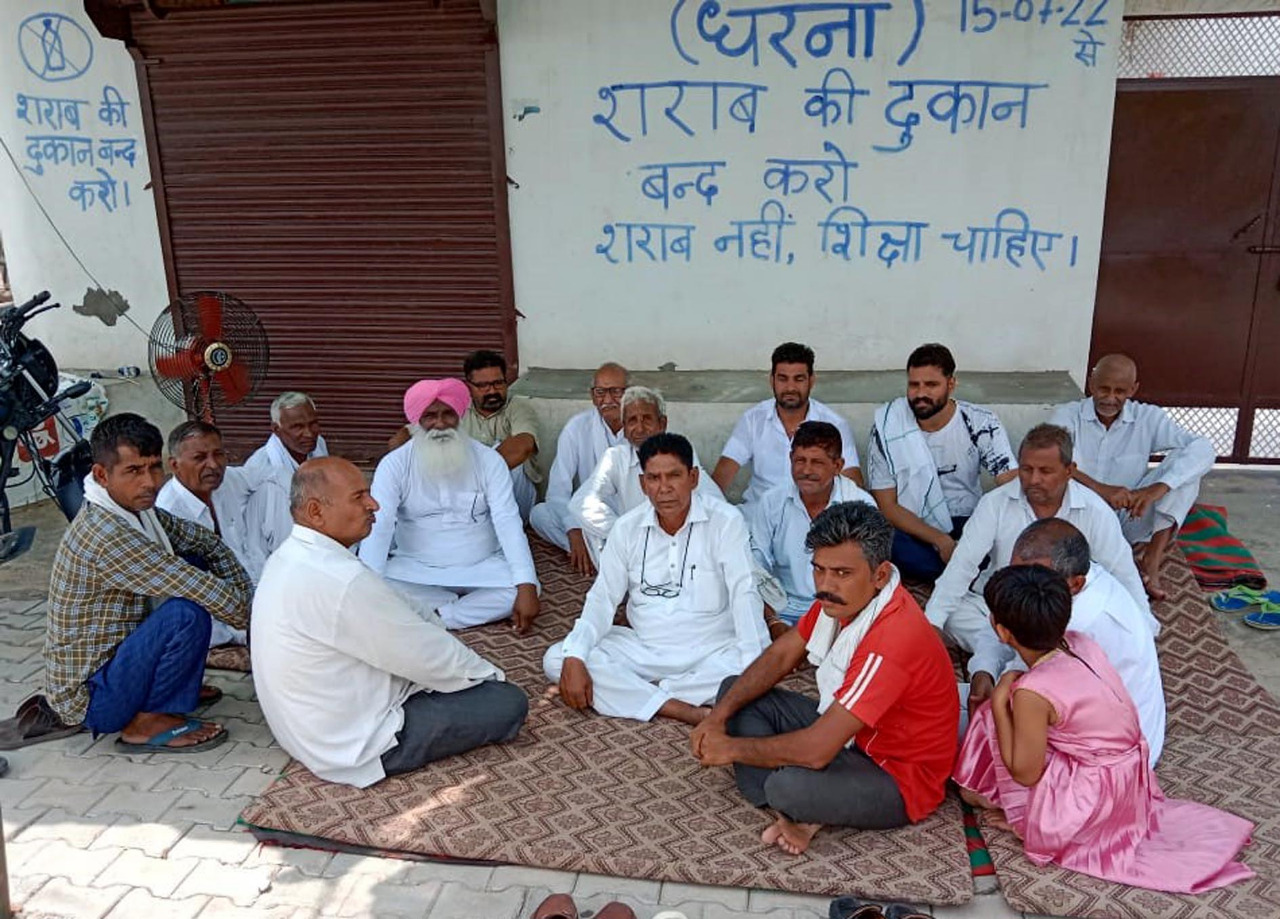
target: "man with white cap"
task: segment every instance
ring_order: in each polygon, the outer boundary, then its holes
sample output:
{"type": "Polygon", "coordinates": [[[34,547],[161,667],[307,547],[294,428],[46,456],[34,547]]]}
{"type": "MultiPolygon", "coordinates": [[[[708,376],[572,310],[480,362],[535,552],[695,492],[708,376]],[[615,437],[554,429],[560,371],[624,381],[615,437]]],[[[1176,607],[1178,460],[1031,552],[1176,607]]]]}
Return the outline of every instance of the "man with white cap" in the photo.
{"type": "Polygon", "coordinates": [[[501,456],[465,435],[458,426],[471,401],[468,389],[460,379],[420,380],[405,393],[404,408],[411,440],[388,453],[377,466],[370,493],[380,506],[371,534],[360,543],[359,557],[412,601],[421,612],[434,610],[449,629],[460,629],[514,616],[514,625],[524,633],[539,613],[535,568],[512,489],[510,473],[501,456]]]}

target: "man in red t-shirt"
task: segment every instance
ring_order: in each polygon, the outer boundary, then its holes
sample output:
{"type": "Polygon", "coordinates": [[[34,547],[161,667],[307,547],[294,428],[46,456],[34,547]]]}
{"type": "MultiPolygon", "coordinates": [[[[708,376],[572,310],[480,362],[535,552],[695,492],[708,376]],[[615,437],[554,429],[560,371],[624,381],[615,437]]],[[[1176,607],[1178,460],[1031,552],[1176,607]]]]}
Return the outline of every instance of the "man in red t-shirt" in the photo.
{"type": "Polygon", "coordinates": [[[816,602],[796,627],[777,639],[741,676],[724,682],[716,706],[691,735],[692,751],[704,766],[733,765],[738,788],[753,805],[771,807],[780,815],[761,837],[793,855],[803,852],[823,823],[869,829],[893,828],[923,819],[941,804],[958,747],[959,698],[952,665],[943,644],[915,601],[901,586],[890,557],[894,529],[876,507],[862,503],[838,503],[823,511],[814,521],[805,543],[812,552],[816,602]],[[818,700],[774,687],[806,658],[817,666],[818,700]]]}

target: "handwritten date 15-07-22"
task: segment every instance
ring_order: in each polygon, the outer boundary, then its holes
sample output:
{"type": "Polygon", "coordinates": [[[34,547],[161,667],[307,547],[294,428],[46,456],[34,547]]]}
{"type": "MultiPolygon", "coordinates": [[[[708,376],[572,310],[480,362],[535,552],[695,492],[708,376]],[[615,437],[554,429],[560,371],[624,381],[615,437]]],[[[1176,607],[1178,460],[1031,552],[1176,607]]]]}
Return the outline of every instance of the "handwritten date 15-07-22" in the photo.
{"type": "Polygon", "coordinates": [[[1052,21],[1063,28],[1100,27],[1109,22],[1103,15],[1110,0],[1015,0],[1011,3],[998,4],[984,0],[960,0],[959,32],[985,33],[992,30],[1002,21],[1035,22],[1041,25],[1050,25],[1052,21]]]}

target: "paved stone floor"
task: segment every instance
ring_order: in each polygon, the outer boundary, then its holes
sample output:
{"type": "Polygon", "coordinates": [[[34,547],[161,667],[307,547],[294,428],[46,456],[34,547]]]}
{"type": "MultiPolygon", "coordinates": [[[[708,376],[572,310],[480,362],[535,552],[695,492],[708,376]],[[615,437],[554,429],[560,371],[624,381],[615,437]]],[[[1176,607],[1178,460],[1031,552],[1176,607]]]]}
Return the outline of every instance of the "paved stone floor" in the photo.
{"type": "MultiPolygon", "coordinates": [[[[220,748],[195,755],[124,755],[113,749],[114,736],[94,740],[87,734],[7,754],[12,771],[0,783],[11,892],[24,917],[73,917],[77,919],[205,919],[337,917],[430,917],[434,919],[515,919],[528,916],[548,892],[572,892],[585,916],[613,898],[629,903],[643,919],[672,908],[692,919],[729,919],[743,916],[794,919],[827,916],[828,899],[757,890],[704,887],[512,867],[473,867],[420,863],[263,846],[233,825],[242,808],[269,783],[288,758],[275,744],[254,698],[251,680],[236,674],[210,673],[226,695],[208,714],[227,725],[232,738],[220,748]]],[[[9,712],[39,685],[48,569],[61,527],[55,511],[45,505],[20,510],[15,523],[39,525],[38,541],[26,558],[0,569],[0,712],[9,712]]],[[[1267,571],[1280,571],[1280,534],[1275,531],[1280,494],[1280,471],[1222,471],[1213,472],[1202,497],[1230,507],[1233,530],[1252,547],[1267,571]]],[[[1273,692],[1280,688],[1280,632],[1265,635],[1228,623],[1232,642],[1273,692]]],[[[932,914],[947,919],[1000,919],[1017,916],[997,893],[985,893],[963,908],[936,908],[932,914]]]]}

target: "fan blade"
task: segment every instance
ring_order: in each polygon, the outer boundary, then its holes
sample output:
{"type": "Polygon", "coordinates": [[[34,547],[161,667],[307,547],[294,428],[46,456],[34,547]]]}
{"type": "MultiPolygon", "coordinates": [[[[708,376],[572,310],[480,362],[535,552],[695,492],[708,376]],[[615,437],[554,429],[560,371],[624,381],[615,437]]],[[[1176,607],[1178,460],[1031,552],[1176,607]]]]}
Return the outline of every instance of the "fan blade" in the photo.
{"type": "Polygon", "coordinates": [[[227,369],[213,374],[214,383],[221,389],[227,404],[237,404],[250,394],[252,386],[249,370],[244,365],[234,364],[227,369]]]}
{"type": "Polygon", "coordinates": [[[210,294],[201,294],[196,298],[195,305],[198,315],[201,331],[206,343],[220,340],[222,333],[223,307],[221,300],[217,296],[210,294]]]}
{"type": "Polygon", "coordinates": [[[203,361],[201,353],[195,350],[186,350],[167,356],[158,356],[155,360],[156,371],[162,376],[180,380],[192,380],[199,376],[203,369],[203,361]]]}

